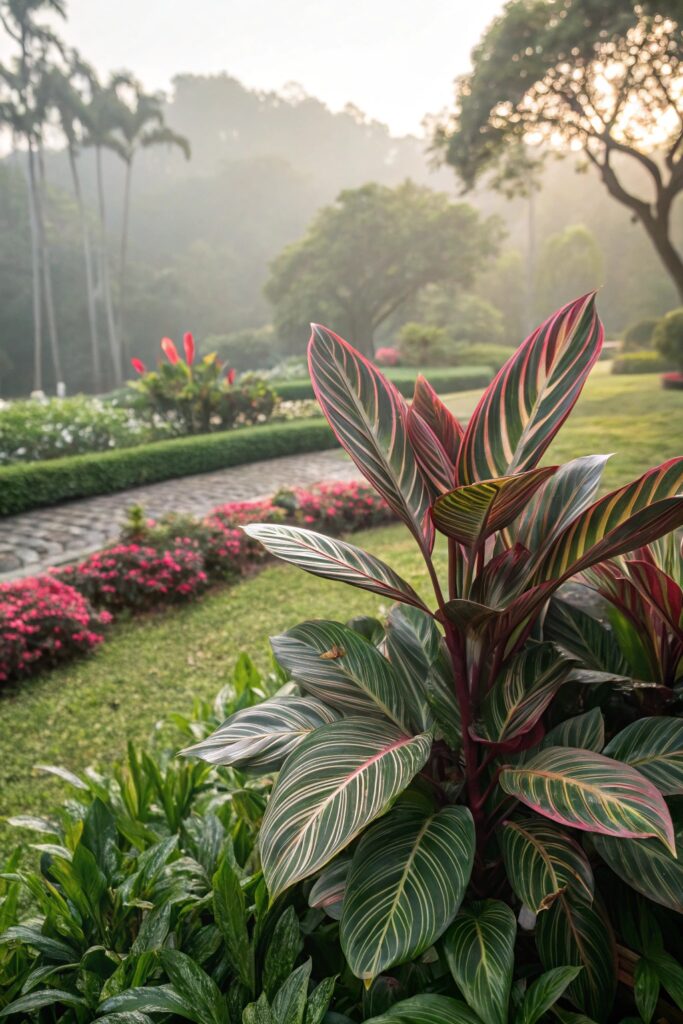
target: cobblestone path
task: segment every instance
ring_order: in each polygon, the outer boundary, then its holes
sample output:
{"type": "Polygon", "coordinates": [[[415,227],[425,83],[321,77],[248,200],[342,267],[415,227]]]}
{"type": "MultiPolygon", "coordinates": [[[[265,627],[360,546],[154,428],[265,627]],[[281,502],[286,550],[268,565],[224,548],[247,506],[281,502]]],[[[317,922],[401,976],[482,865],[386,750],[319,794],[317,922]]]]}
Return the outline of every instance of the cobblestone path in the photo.
{"type": "Polygon", "coordinates": [[[356,467],[338,450],[334,450],[262,461],[206,474],[195,475],[148,485],[109,495],[83,499],[0,519],[0,580],[37,573],[50,566],[72,561],[103,546],[116,538],[128,507],[139,503],[154,518],[171,511],[203,515],[219,504],[230,501],[247,500],[268,495],[282,486],[302,485],[331,480],[350,480],[360,477],[356,467]]]}

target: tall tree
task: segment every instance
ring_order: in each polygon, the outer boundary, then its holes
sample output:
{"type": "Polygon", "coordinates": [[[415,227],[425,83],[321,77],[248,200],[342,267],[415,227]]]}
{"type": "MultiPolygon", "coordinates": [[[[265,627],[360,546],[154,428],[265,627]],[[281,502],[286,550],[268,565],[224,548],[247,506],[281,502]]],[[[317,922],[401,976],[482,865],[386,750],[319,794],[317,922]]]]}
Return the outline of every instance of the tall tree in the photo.
{"type": "Polygon", "coordinates": [[[42,343],[42,311],[44,297],[54,375],[57,382],[64,379],[56,320],[44,206],[46,192],[42,153],[43,131],[46,113],[40,88],[41,77],[53,54],[62,52],[62,44],[51,28],[37,20],[41,14],[55,13],[62,17],[65,13],[63,0],[22,0],[21,4],[9,0],[0,0],[0,23],[17,50],[11,66],[0,64],[0,79],[3,89],[1,108],[2,121],[10,128],[14,140],[19,139],[26,146],[32,252],[34,343],[34,389],[43,390],[42,343]]]}
{"type": "Polygon", "coordinates": [[[375,184],[341,192],[335,204],[319,211],[302,240],[286,248],[274,262],[265,291],[274,308],[275,323],[280,339],[299,351],[305,345],[310,319],[321,320],[344,335],[367,354],[372,354],[375,332],[387,319],[429,284],[440,283],[468,286],[485,260],[495,249],[498,227],[495,221],[482,221],[477,212],[467,204],[453,203],[447,195],[407,182],[394,189],[375,184]]]}
{"type": "MultiPolygon", "coordinates": [[[[584,160],[595,168],[610,195],[629,209],[644,228],[683,300],[683,257],[672,241],[671,218],[674,201],[683,190],[683,7],[678,0],[538,0],[510,0],[473,52],[473,71],[459,80],[456,108],[451,120],[437,131],[436,142],[468,187],[487,171],[497,173],[519,154],[519,142],[543,143],[547,153],[559,147],[584,153],[584,160]]],[[[525,173],[519,164],[512,173],[525,173]]]]}
{"type": "Polygon", "coordinates": [[[132,174],[134,160],[138,150],[162,145],[180,148],[186,159],[190,159],[190,144],[186,137],[174,131],[165,124],[163,95],[156,93],[145,93],[138,82],[132,82],[129,88],[122,91],[117,127],[123,146],[121,154],[126,164],[119,261],[119,329],[121,343],[125,345],[126,278],[129,236],[132,174]]]}

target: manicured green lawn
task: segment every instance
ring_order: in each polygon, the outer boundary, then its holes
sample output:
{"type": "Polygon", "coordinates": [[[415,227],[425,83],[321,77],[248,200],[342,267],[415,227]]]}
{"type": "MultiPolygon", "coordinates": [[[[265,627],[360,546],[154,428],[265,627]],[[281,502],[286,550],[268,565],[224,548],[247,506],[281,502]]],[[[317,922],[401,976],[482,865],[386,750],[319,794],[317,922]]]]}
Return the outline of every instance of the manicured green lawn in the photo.
{"type": "MultiPolygon", "coordinates": [[[[310,617],[347,619],[356,614],[381,612],[381,599],[341,585],[322,581],[285,566],[273,565],[252,579],[216,592],[193,606],[117,625],[96,656],[26,682],[21,688],[0,698],[0,814],[44,811],[60,799],[62,789],[58,780],[33,773],[35,763],[58,763],[78,771],[90,763],[108,764],[122,752],[128,739],[144,740],[168,711],[188,709],[194,697],[212,697],[229,678],[238,653],[246,649],[263,669],[270,663],[267,637],[310,617]]],[[[605,374],[602,363],[587,387],[575,411],[551,449],[548,461],[562,461],[580,454],[611,451],[618,453],[607,467],[606,486],[617,486],[653,465],[681,452],[683,432],[683,393],[662,391],[657,376],[615,377],[605,374]]],[[[353,540],[389,562],[418,588],[428,592],[419,559],[404,529],[398,526],[359,535],[353,540]]],[[[459,415],[467,418],[476,403],[478,393],[452,395],[448,402],[459,415]]],[[[6,847],[17,839],[15,833],[3,831],[0,840],[6,847]]]]}

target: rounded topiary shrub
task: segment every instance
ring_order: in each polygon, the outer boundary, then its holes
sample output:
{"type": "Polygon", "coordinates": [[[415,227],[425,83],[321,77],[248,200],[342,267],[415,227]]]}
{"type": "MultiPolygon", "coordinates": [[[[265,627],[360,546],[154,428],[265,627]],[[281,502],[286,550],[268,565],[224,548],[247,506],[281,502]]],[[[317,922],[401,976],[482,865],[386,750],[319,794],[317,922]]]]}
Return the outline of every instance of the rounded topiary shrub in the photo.
{"type": "Polygon", "coordinates": [[[673,368],[683,372],[683,306],[669,312],[659,321],[653,336],[653,341],[657,350],[668,365],[673,368]]]}
{"type": "Polygon", "coordinates": [[[629,352],[636,351],[651,347],[654,332],[659,322],[658,318],[650,317],[636,322],[628,327],[623,336],[623,346],[624,350],[629,352]]]}

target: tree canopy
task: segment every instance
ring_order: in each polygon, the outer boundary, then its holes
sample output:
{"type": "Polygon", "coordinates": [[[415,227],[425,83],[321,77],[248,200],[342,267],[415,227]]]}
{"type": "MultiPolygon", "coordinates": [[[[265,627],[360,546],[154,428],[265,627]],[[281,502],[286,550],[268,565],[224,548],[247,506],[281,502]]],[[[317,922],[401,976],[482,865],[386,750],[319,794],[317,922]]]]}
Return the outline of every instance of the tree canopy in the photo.
{"type": "Polygon", "coordinates": [[[580,152],[595,167],[606,189],[640,221],[683,298],[683,259],[671,239],[671,213],[674,200],[683,190],[683,2],[675,0],[512,0],[492,23],[473,54],[473,71],[459,81],[456,108],[451,121],[438,130],[436,141],[469,188],[487,170],[505,179],[524,177],[529,165],[519,155],[541,144],[547,152],[560,148],[580,152]],[[639,170],[636,179],[629,171],[631,165],[639,170]]]}
{"type": "Polygon", "coordinates": [[[495,251],[499,228],[495,219],[483,220],[474,208],[465,203],[455,203],[446,195],[407,181],[394,189],[374,183],[341,192],[335,204],[320,209],[302,240],[287,247],[274,262],[265,293],[274,307],[275,325],[281,339],[297,351],[302,349],[308,334],[308,323],[312,318],[326,323],[368,354],[372,354],[375,331],[427,285],[442,282],[467,287],[490,254],[495,251]]]}

